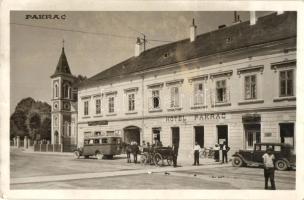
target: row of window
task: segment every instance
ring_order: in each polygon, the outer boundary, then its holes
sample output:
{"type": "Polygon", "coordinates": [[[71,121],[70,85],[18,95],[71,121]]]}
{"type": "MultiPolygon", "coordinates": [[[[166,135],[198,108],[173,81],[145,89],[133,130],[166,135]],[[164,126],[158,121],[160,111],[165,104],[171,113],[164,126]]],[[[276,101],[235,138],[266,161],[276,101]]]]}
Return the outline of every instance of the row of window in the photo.
{"type": "MultiPolygon", "coordinates": [[[[294,74],[293,69],[279,71],[279,97],[289,97],[294,95],[294,74]]],[[[228,78],[224,79],[220,79],[215,81],[215,91],[214,89],[208,94],[213,96],[215,101],[214,104],[229,103],[230,97],[229,87],[227,83],[228,78]],[[209,94],[213,91],[214,91],[214,94],[209,94]]],[[[254,100],[258,99],[258,81],[257,74],[252,74],[244,76],[244,100],[254,100]]],[[[195,81],[193,83],[194,92],[193,90],[193,106],[204,106],[206,102],[207,94],[207,88],[205,88],[205,80],[195,81]]],[[[180,96],[181,98],[180,84],[176,84],[169,87],[170,91],[169,102],[170,100],[169,107],[173,109],[180,108],[181,104],[180,96]]],[[[155,88],[151,88],[151,98],[149,104],[149,109],[154,110],[161,109],[161,101],[162,99],[160,93],[162,87],[157,87],[155,88]]],[[[127,93],[127,111],[131,112],[136,110],[135,103],[135,93],[127,93]]],[[[113,96],[108,96],[108,113],[115,113],[115,95],[113,96]]],[[[101,114],[102,107],[102,103],[101,99],[95,99],[95,114],[97,115],[101,114]]],[[[84,116],[89,115],[89,102],[87,99],[84,103],[84,116]]]]}

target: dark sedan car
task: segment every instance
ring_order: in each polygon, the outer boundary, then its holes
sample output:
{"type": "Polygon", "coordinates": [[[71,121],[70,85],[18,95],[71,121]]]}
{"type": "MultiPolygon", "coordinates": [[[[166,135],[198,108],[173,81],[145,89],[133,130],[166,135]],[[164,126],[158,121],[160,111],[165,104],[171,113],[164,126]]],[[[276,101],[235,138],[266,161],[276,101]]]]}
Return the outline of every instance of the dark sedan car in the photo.
{"type": "Polygon", "coordinates": [[[233,155],[232,165],[235,167],[248,166],[263,166],[263,160],[262,156],[266,153],[266,149],[270,146],[273,150],[274,156],[275,156],[275,160],[274,164],[276,169],[281,171],[286,170],[291,168],[295,168],[296,164],[296,157],[293,151],[293,147],[291,145],[282,143],[258,143],[254,145],[254,149],[252,150],[240,150],[233,155]]]}

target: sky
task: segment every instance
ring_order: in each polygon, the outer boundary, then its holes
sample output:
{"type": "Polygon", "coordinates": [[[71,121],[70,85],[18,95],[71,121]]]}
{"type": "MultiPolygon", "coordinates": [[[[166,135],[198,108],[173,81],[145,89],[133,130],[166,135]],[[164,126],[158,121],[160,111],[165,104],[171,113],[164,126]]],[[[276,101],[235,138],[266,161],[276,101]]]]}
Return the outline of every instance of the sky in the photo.
{"type": "MultiPolygon", "coordinates": [[[[31,97],[36,100],[44,101],[50,104],[51,100],[51,76],[54,72],[60,56],[64,40],[65,51],[71,71],[73,75],[82,75],[90,77],[130,57],[134,56],[136,38],[140,36],[144,33],[147,39],[147,49],[157,46],[183,39],[189,38],[189,28],[194,17],[197,28],[197,34],[201,34],[207,32],[217,29],[219,25],[225,24],[228,26],[232,24],[234,17],[234,11],[212,12],[201,11],[190,12],[186,11],[172,12],[161,12],[151,11],[147,12],[107,11],[93,12],[81,11],[65,12],[11,11],[10,18],[10,40],[11,47],[10,51],[11,91],[10,113],[13,113],[18,102],[24,98],[31,97]],[[66,19],[31,19],[35,15],[45,15],[47,14],[57,15],[60,17],[64,15],[66,19]],[[27,14],[31,16],[27,20],[27,14]]],[[[249,12],[238,12],[242,21],[249,21],[249,12]]],[[[270,12],[258,12],[257,16],[263,16],[270,12]]]]}

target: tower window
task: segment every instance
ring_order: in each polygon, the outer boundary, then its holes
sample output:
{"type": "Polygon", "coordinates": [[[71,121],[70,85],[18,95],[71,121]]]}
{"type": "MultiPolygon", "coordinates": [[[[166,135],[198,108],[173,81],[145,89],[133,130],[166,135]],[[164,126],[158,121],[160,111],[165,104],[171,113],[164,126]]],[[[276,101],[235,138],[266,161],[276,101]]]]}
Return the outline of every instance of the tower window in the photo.
{"type": "Polygon", "coordinates": [[[65,98],[69,98],[69,87],[67,84],[63,86],[63,97],[65,98]]]}
{"type": "Polygon", "coordinates": [[[54,92],[56,99],[58,96],[58,86],[59,85],[55,84],[54,88],[54,92]]]}

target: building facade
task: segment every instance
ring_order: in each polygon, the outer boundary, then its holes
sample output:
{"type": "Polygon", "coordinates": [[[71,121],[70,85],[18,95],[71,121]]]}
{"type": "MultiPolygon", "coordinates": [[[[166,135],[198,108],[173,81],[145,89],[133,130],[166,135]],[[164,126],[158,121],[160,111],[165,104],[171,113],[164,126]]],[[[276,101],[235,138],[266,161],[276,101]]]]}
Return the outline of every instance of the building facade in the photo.
{"type": "MultiPolygon", "coordinates": [[[[252,149],[254,144],[258,142],[279,142],[288,143],[294,146],[296,138],[295,128],[296,118],[296,12],[271,13],[258,19],[252,14],[250,21],[236,23],[228,27],[221,26],[218,30],[196,36],[196,27],[194,23],[190,26],[190,38],[150,49],[142,52],[142,42],[138,40],[135,46],[135,56],[124,61],[84,81],[78,88],[78,112],[77,145],[82,146],[85,135],[120,135],[125,142],[137,141],[140,145],[143,141],[153,143],[157,140],[161,141],[164,146],[170,146],[175,143],[179,145],[179,154],[190,155],[196,140],[203,147],[212,147],[217,143],[227,142],[233,153],[239,149],[252,149]]],[[[60,113],[61,119],[65,118],[60,113]]]]}

